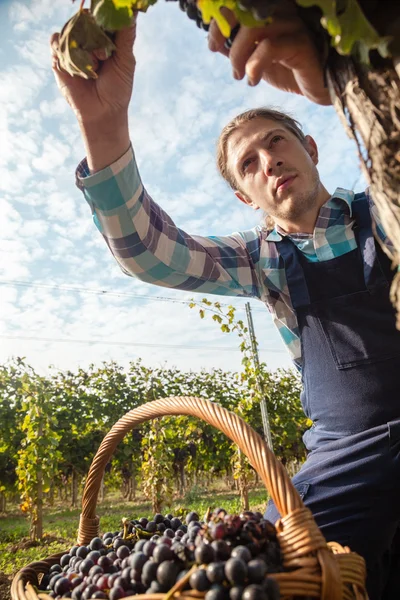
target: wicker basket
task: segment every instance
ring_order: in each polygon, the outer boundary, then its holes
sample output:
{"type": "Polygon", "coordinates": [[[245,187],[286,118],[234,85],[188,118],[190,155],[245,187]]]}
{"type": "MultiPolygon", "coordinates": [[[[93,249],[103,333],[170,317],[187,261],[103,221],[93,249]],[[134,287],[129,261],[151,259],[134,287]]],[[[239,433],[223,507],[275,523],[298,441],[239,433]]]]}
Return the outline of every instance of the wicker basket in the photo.
{"type": "MultiPolygon", "coordinates": [[[[235,414],[210,401],[195,397],[170,397],[145,404],[129,412],[114,425],[102,442],[90,468],[82,499],[82,509],[78,532],[78,544],[86,544],[99,534],[99,519],[96,515],[97,499],[104,470],[118,444],[133,427],[150,419],[168,415],[189,415],[198,417],[222,431],[239,446],[259,474],[282,516],[276,525],[286,572],[271,575],[280,583],[281,600],[292,600],[305,597],[326,600],[366,600],[365,580],[366,572],[363,558],[336,543],[327,543],[315,522],[310,511],[306,508],[283,466],[276,459],[260,436],[254,430],[235,414]]],[[[51,566],[59,561],[62,554],[57,554],[39,562],[34,562],[19,571],[12,582],[11,591],[12,600],[41,600],[49,596],[35,592],[42,574],[47,573],[51,566]]],[[[174,599],[201,599],[205,593],[176,591],[174,599]]],[[[163,600],[164,594],[133,595],[128,600],[163,600]]]]}

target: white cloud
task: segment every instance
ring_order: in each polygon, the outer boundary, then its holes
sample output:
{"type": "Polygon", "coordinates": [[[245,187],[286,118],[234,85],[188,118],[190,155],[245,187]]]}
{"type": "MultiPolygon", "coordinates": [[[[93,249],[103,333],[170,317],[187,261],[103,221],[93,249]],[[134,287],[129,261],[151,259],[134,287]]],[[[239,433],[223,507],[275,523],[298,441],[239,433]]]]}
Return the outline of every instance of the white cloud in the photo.
{"type": "MultiPolygon", "coordinates": [[[[90,209],[75,184],[74,170],[84,151],[75,117],[57,89],[50,68],[48,37],[78,8],[67,0],[61,3],[54,0],[12,0],[0,50],[9,59],[0,66],[0,237],[0,279],[26,282],[28,286],[0,287],[0,334],[20,336],[21,340],[0,338],[0,361],[12,354],[27,356],[28,361],[43,370],[51,363],[65,369],[113,358],[123,364],[142,356],[147,364],[175,364],[185,369],[205,367],[240,368],[240,352],[224,352],[215,348],[237,345],[234,338],[222,334],[211,319],[200,320],[196,312],[180,303],[151,301],[139,295],[188,299],[196,295],[154,287],[123,275],[93,223],[90,209]],[[40,337],[53,339],[103,340],[99,345],[40,341],[40,337]],[[39,284],[87,289],[84,293],[43,287],[39,284]],[[201,349],[165,348],[164,344],[205,346],[201,349]],[[92,293],[95,289],[119,292],[119,296],[92,293]],[[157,344],[153,347],[129,345],[137,343],[157,344]]],[[[207,52],[205,35],[179,9],[177,3],[160,2],[145,15],[139,16],[135,86],[130,111],[131,134],[145,186],[183,229],[196,234],[225,234],[255,225],[259,216],[239,203],[218,176],[214,162],[215,142],[222,127],[236,113],[251,107],[268,104],[293,112],[320,144],[321,174],[331,184],[340,185],[358,175],[355,152],[346,139],[332,109],[319,108],[299,97],[279,92],[263,84],[254,89],[232,79],[227,58],[207,52]]],[[[254,302],[256,332],[271,368],[290,364],[266,309],[254,302]]],[[[245,301],[225,298],[243,309],[245,301]]]]}
{"type": "Polygon", "coordinates": [[[32,161],[32,165],[38,170],[44,172],[52,173],[54,169],[60,168],[64,164],[70,153],[70,147],[52,135],[48,135],[43,141],[42,146],[42,152],[40,156],[32,161]]]}

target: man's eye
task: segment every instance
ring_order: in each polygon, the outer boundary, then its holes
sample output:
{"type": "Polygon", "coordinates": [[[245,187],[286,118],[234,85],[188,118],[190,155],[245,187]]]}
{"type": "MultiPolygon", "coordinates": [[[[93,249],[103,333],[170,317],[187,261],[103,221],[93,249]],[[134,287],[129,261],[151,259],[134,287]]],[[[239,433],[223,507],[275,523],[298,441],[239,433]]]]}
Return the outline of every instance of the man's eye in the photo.
{"type": "Polygon", "coordinates": [[[271,144],[274,144],[283,139],[283,137],[279,135],[274,136],[271,140],[271,144]]]}
{"type": "Polygon", "coordinates": [[[242,168],[242,172],[245,172],[247,168],[251,163],[253,159],[251,158],[247,158],[243,163],[242,168]]]}

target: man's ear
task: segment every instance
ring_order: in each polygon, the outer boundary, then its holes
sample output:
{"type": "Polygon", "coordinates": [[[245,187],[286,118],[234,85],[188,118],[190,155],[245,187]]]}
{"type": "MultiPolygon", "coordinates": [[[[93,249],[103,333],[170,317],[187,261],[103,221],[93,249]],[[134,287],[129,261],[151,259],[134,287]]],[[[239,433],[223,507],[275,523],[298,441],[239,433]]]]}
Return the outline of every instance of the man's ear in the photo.
{"type": "Polygon", "coordinates": [[[318,153],[318,149],[317,145],[315,141],[310,135],[306,135],[305,140],[306,138],[306,147],[307,151],[311,158],[314,164],[317,165],[319,161],[318,153]]]}
{"type": "Polygon", "coordinates": [[[239,190],[235,190],[234,193],[237,198],[242,202],[247,205],[251,207],[255,210],[259,209],[259,206],[257,205],[241,192],[239,190]]]}

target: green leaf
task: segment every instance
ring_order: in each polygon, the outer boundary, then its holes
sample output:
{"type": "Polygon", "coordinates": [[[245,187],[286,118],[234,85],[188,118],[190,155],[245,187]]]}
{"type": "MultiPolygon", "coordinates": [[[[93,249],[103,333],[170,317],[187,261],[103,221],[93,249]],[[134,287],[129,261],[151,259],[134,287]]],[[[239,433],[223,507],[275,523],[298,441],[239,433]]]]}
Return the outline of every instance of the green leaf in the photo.
{"type": "Polygon", "coordinates": [[[358,0],[345,0],[344,7],[340,14],[337,14],[336,0],[296,0],[299,5],[305,7],[317,6],[322,10],[323,16],[321,19],[321,23],[331,36],[332,40],[332,44],[340,54],[347,55],[356,52],[362,62],[369,64],[369,51],[376,48],[383,58],[390,56],[388,45],[393,38],[387,37],[380,37],[378,33],[367,19],[360,6],[358,0]]]}
{"type": "Polygon", "coordinates": [[[115,31],[129,26],[132,22],[133,12],[131,6],[125,6],[117,7],[113,0],[92,0],[91,5],[91,11],[98,25],[109,31],[115,31]]]}

